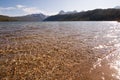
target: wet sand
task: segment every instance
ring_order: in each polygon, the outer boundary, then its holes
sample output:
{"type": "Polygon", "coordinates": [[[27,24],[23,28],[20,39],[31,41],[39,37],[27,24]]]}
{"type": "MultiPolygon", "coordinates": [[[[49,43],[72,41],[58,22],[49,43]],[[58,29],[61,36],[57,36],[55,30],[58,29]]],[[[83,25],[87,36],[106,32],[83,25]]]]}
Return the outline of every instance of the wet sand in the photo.
{"type": "Polygon", "coordinates": [[[117,58],[119,59],[118,55],[112,55],[114,50],[115,49],[111,49],[111,54],[110,52],[107,54],[103,54],[99,53],[99,51],[93,49],[93,46],[88,44],[81,36],[83,35],[79,33],[76,33],[76,29],[65,27],[49,27],[46,26],[40,27],[37,26],[35,27],[28,25],[23,26],[25,27],[13,29],[13,31],[8,29],[4,30],[1,29],[0,40],[0,80],[119,80],[119,76],[117,79],[115,76],[119,74],[109,65],[112,64],[113,66],[114,58],[118,57],[117,58]],[[113,58],[112,60],[110,59],[113,58]]]}

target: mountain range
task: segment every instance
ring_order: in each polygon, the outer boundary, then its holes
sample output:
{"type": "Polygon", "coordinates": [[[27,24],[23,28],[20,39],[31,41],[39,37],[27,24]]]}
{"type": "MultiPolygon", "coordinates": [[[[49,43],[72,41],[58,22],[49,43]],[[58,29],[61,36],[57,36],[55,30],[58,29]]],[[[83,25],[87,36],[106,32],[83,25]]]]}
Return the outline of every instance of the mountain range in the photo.
{"type": "Polygon", "coordinates": [[[102,9],[97,9],[85,11],[79,12],[75,11],[71,11],[65,12],[62,10],[56,15],[51,16],[47,16],[41,13],[39,14],[34,14],[22,16],[15,17],[11,17],[2,15],[0,15],[0,21],[120,21],[120,7],[118,6],[114,7],[116,8],[102,9]]]}
{"type": "Polygon", "coordinates": [[[120,9],[111,8],[109,9],[100,9],[90,10],[82,12],[71,14],[58,15],[50,16],[43,21],[120,21],[120,9]]]}
{"type": "Polygon", "coordinates": [[[34,14],[22,16],[14,17],[12,17],[0,15],[0,21],[43,21],[46,17],[47,19],[47,16],[41,13],[39,14],[34,14]]]}

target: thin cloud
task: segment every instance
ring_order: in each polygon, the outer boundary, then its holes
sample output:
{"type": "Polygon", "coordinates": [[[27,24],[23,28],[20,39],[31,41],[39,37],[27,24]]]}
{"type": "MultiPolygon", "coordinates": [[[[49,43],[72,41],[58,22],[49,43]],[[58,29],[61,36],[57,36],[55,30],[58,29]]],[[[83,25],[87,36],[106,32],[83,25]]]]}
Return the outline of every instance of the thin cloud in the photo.
{"type": "Polygon", "coordinates": [[[40,13],[41,11],[39,9],[31,7],[32,8],[26,8],[28,7],[22,9],[22,10],[27,13],[30,14],[36,13],[40,13]]]}
{"type": "Polygon", "coordinates": [[[16,10],[17,11],[21,11],[26,14],[33,14],[37,13],[41,13],[43,12],[39,9],[35,7],[29,7],[22,5],[17,5],[14,7],[0,7],[0,12],[7,11],[16,10]]]}
{"type": "Polygon", "coordinates": [[[41,13],[42,11],[35,7],[27,7],[23,5],[16,5],[16,8],[23,11],[24,12],[28,14],[41,13]]]}
{"type": "Polygon", "coordinates": [[[5,10],[13,10],[17,8],[13,7],[0,7],[0,11],[5,10]]]}
{"type": "MultiPolygon", "coordinates": [[[[13,12],[18,12],[16,11],[23,13],[22,15],[33,14],[44,13],[42,14],[49,15],[53,15],[57,13],[54,13],[46,11],[42,11],[36,7],[30,7],[23,5],[17,4],[19,5],[17,5],[13,7],[0,7],[0,14],[4,14],[3,15],[8,13],[9,16],[9,11],[10,13],[12,9],[13,12]]],[[[21,15],[17,13],[16,15],[21,15]]],[[[14,16],[13,14],[12,16],[14,16]]]]}
{"type": "Polygon", "coordinates": [[[2,15],[6,15],[8,14],[4,14],[8,12],[16,9],[15,7],[0,7],[0,14],[2,15]]]}
{"type": "Polygon", "coordinates": [[[16,5],[16,8],[24,8],[26,6],[20,5],[16,5]]]}
{"type": "Polygon", "coordinates": [[[16,8],[23,11],[24,12],[28,14],[29,14],[42,13],[46,15],[53,15],[58,14],[54,12],[42,11],[39,9],[35,7],[29,7],[22,5],[18,4],[20,5],[16,5],[16,8]]]}

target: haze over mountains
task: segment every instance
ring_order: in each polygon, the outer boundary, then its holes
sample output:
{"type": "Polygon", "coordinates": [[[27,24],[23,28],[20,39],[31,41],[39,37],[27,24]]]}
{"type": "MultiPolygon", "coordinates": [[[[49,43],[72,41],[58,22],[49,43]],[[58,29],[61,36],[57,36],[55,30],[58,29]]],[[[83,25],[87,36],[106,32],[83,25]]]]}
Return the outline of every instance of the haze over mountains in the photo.
{"type": "Polygon", "coordinates": [[[60,15],[71,14],[79,13],[75,10],[73,11],[70,11],[66,12],[62,10],[57,14],[60,15]]]}
{"type": "Polygon", "coordinates": [[[41,13],[39,14],[34,14],[23,16],[16,17],[12,17],[1,15],[0,16],[0,21],[120,21],[120,6],[116,6],[115,8],[103,9],[87,10],[89,11],[77,12],[76,10],[72,11],[64,12],[66,11],[61,10],[58,14],[51,16],[47,16],[41,13]]]}
{"type": "Polygon", "coordinates": [[[113,7],[116,9],[120,9],[120,6],[115,6],[117,7],[113,7]]]}

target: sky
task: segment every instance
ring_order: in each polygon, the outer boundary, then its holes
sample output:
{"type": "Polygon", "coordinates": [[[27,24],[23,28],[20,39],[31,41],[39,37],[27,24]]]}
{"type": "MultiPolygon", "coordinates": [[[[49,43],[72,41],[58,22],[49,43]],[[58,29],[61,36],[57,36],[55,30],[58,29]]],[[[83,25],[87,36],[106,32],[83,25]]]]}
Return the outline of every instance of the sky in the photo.
{"type": "Polygon", "coordinates": [[[78,12],[83,11],[90,10],[98,8],[106,9],[107,8],[112,8],[116,6],[120,6],[120,0],[0,0],[0,15],[16,16],[20,16],[30,14],[42,13],[48,15],[52,15],[56,14],[61,10],[68,11],[72,11],[77,10],[78,12]]]}

